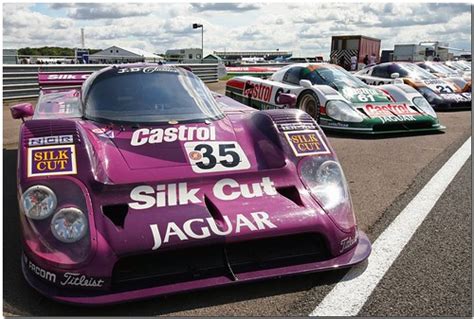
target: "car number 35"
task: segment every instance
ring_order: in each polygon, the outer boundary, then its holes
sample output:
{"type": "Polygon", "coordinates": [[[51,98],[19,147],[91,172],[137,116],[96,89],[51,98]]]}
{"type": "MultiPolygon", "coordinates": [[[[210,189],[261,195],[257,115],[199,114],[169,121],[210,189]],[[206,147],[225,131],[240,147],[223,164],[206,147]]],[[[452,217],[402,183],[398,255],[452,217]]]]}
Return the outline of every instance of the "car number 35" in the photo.
{"type": "Polygon", "coordinates": [[[238,142],[232,141],[221,141],[217,142],[187,142],[184,144],[189,161],[194,172],[198,173],[217,172],[235,170],[242,170],[250,168],[250,164],[244,152],[238,142]]]}

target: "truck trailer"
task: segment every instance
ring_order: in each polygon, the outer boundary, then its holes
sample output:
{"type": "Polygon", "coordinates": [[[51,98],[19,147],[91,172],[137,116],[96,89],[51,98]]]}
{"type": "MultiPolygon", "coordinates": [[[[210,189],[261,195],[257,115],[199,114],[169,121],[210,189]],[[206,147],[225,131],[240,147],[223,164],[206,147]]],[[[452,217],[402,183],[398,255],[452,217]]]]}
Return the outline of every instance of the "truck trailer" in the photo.
{"type": "Polygon", "coordinates": [[[375,63],[378,63],[380,59],[381,40],[361,35],[346,35],[342,36],[332,36],[330,57],[332,63],[338,64],[348,70],[350,69],[352,55],[357,57],[358,64],[362,64],[366,55],[369,57],[375,54],[375,63]]]}

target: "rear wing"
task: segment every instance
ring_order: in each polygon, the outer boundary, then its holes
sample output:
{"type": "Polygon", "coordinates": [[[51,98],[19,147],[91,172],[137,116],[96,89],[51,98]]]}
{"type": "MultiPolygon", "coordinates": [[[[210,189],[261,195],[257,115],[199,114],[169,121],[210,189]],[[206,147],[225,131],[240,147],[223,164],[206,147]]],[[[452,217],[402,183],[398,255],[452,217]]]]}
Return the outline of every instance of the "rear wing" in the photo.
{"type": "Polygon", "coordinates": [[[38,72],[38,81],[40,89],[40,94],[44,94],[62,92],[80,88],[83,82],[90,76],[91,72],[38,72]]]}

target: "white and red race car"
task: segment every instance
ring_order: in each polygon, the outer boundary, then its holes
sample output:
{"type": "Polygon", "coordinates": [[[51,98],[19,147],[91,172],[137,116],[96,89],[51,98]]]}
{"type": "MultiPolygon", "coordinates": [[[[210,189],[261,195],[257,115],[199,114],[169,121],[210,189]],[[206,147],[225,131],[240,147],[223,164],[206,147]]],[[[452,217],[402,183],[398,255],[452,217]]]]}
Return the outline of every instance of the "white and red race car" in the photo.
{"type": "Polygon", "coordinates": [[[436,114],[428,103],[419,92],[409,86],[402,84],[389,84],[378,87],[369,86],[342,68],[336,65],[321,63],[316,64],[304,63],[302,64],[292,64],[282,68],[273,74],[270,79],[264,79],[248,76],[235,77],[227,82],[226,89],[226,95],[240,102],[258,109],[268,109],[286,107],[296,107],[308,113],[326,130],[336,130],[349,133],[370,134],[430,131],[437,131],[444,128],[439,124],[436,114]],[[291,104],[288,100],[288,94],[296,96],[291,104]]]}

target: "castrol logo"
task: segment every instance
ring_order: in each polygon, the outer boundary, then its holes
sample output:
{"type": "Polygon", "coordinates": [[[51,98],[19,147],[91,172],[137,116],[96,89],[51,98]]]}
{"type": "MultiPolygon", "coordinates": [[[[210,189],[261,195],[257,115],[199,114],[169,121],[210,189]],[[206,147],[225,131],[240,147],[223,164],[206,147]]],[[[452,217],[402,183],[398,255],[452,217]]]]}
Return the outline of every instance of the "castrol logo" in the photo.
{"type": "Polygon", "coordinates": [[[243,95],[246,96],[250,96],[254,99],[260,100],[262,101],[269,102],[271,98],[272,88],[271,86],[267,86],[263,84],[259,83],[253,83],[249,81],[247,81],[244,88],[243,95]]]}

